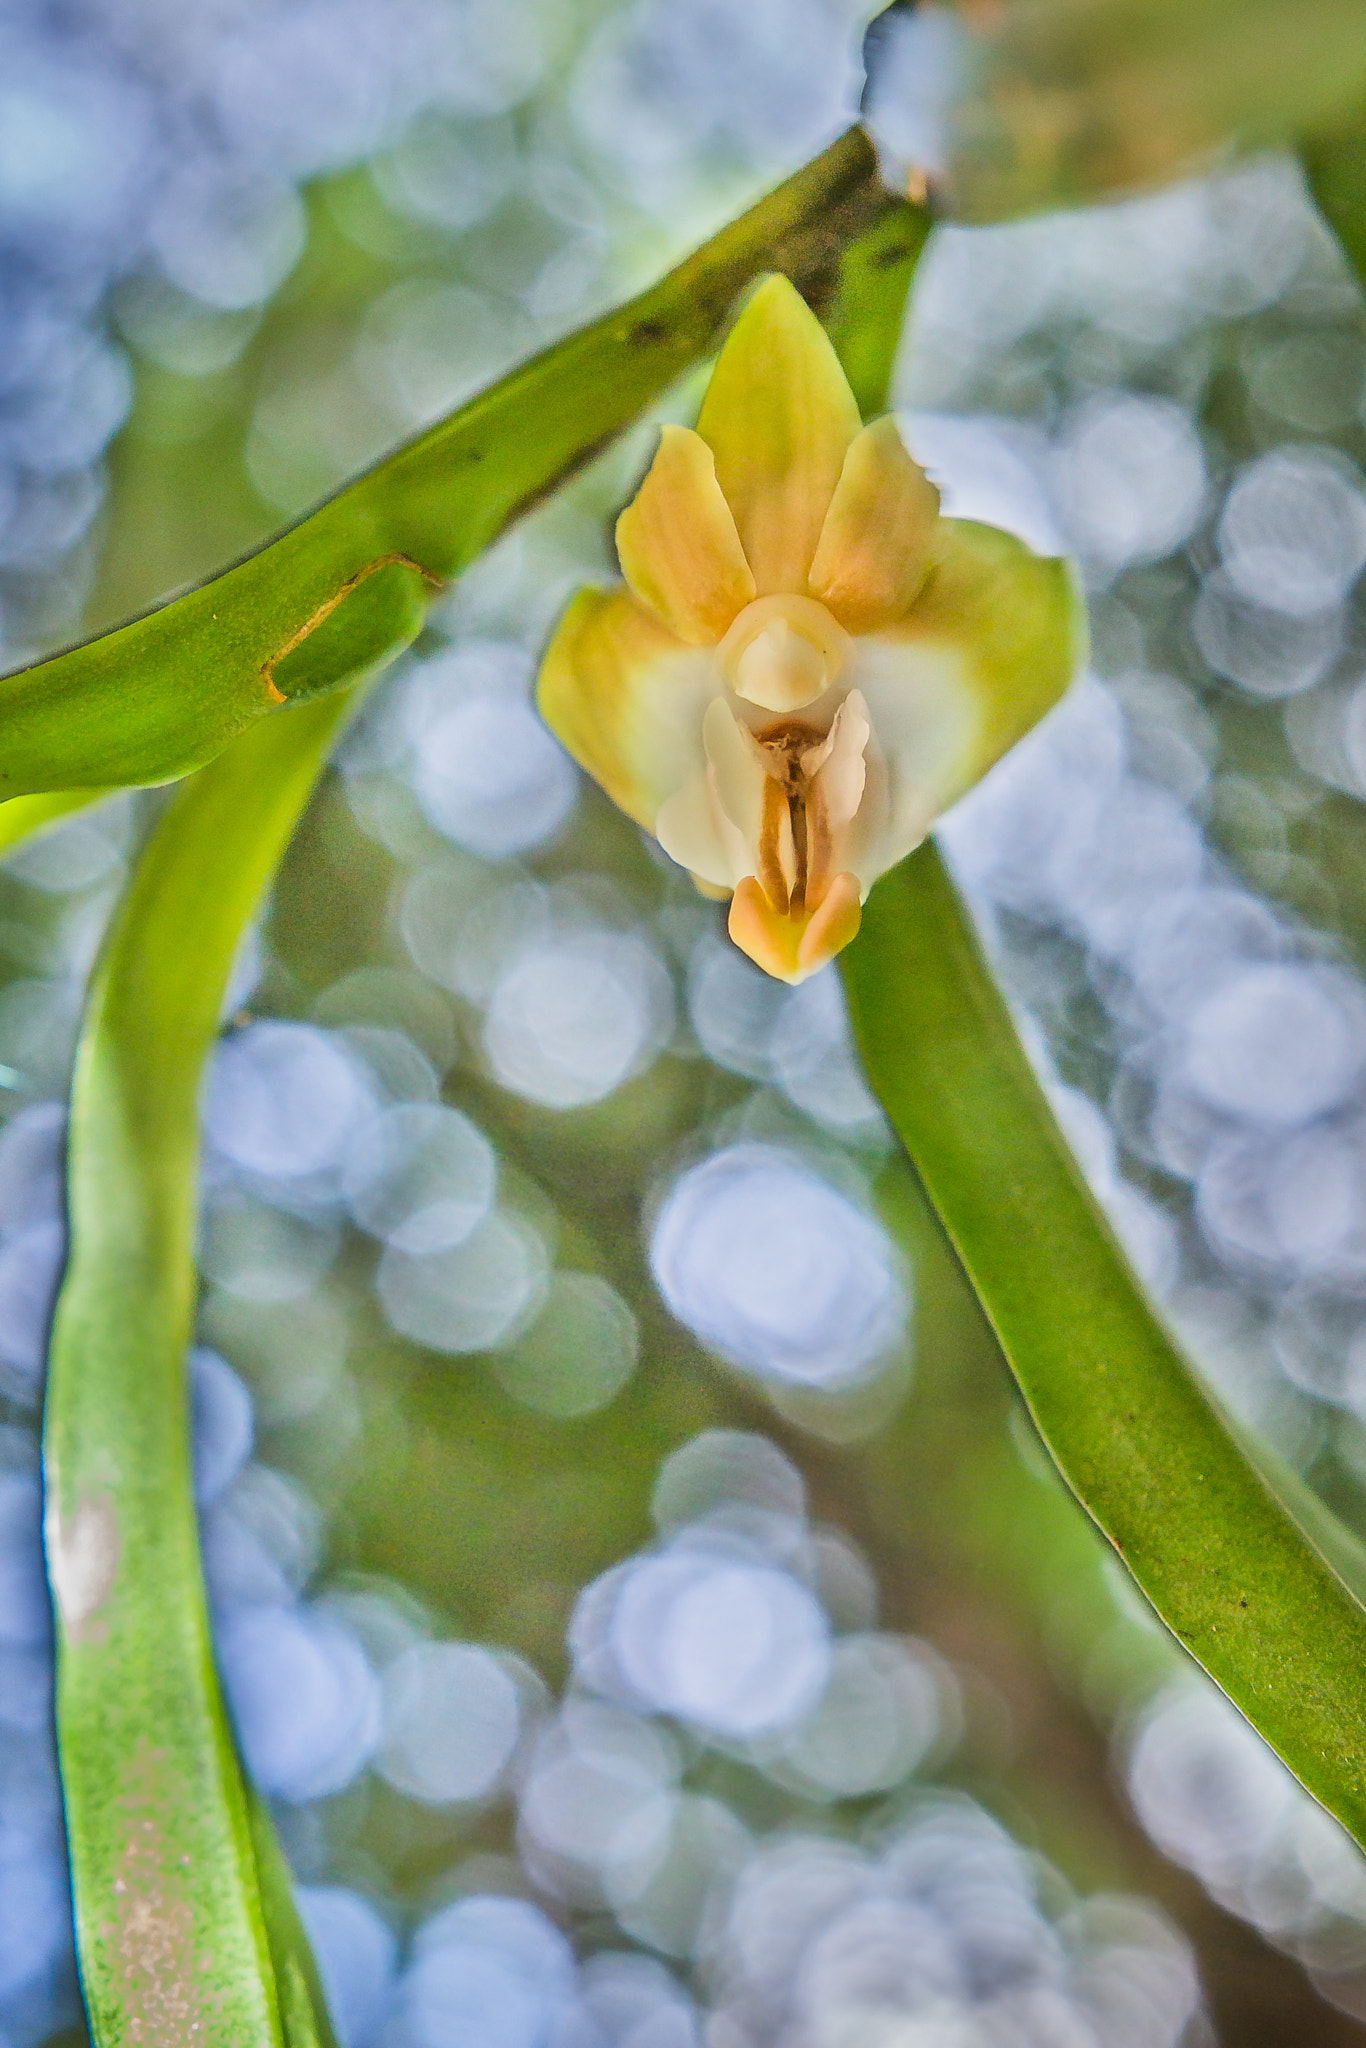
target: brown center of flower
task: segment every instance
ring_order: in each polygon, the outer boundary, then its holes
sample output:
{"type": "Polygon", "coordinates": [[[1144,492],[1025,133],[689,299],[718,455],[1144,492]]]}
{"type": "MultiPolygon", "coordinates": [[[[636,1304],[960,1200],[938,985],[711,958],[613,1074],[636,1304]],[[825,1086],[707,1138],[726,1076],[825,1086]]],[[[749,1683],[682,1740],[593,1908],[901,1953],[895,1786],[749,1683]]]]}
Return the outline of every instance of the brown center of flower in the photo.
{"type": "Polygon", "coordinates": [[[750,735],[766,773],[757,854],[757,878],[771,906],[781,915],[815,909],[823,895],[830,868],[831,832],[820,771],[830,751],[830,737],[804,721],[786,720],[750,735]]]}

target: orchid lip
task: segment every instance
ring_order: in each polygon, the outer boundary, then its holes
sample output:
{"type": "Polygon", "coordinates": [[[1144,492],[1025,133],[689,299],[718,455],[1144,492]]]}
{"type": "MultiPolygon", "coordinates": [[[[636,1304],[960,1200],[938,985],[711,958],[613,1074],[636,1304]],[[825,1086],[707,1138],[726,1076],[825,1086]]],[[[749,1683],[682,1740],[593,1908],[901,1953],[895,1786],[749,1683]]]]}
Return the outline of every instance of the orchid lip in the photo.
{"type": "Polygon", "coordinates": [[[836,682],[850,661],[853,644],[849,636],[820,601],[792,594],[776,594],[755,599],[740,611],[716,650],[722,671],[734,694],[771,712],[787,715],[815,702],[836,682]]]}

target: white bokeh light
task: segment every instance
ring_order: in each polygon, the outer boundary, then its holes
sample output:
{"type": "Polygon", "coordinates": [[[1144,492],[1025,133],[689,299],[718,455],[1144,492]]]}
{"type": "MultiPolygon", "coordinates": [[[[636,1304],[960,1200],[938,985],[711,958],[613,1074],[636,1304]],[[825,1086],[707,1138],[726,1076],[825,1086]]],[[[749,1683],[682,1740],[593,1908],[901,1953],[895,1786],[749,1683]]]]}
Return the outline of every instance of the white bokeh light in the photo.
{"type": "Polygon", "coordinates": [[[672,985],[660,959],[644,942],[625,934],[586,931],[566,933],[526,952],[509,967],[492,990],[482,1038],[491,1070],[502,1086],[550,1108],[569,1109],[597,1102],[647,1067],[666,1041],[673,1025],[672,985]]]}
{"type": "Polygon", "coordinates": [[[835,1386],[867,1369],[897,1338],[904,1327],[905,1299],[886,1235],[846,1197],[799,1160],[773,1147],[740,1143],[686,1172],[669,1192],[656,1221],[650,1250],[655,1277],[672,1312],[710,1346],[739,1365],[776,1379],[811,1386],[835,1386]]]}
{"type": "Polygon", "coordinates": [[[520,1899],[476,1896],[458,1901],[427,1920],[415,1938],[411,1960],[401,1979],[385,2041],[397,2048],[541,2048],[570,2016],[575,1976],[573,1952],[566,1938],[539,1909],[520,1899]]]}
{"type": "Polygon", "coordinates": [[[222,1357],[206,1346],[195,1346],[190,1355],[190,1395],[195,1497],[201,1508],[209,1506],[225,1492],[251,1454],[254,1437],[253,1403],[248,1388],[222,1357]]]}
{"type": "Polygon", "coordinates": [[[1263,607],[1304,618],[1339,605],[1366,563],[1366,500],[1359,477],[1315,450],[1290,447],[1261,456],[1242,470],[1227,498],[1217,531],[1226,574],[1242,595],[1263,607]]]}
{"type": "Polygon", "coordinates": [[[507,694],[469,696],[427,722],[413,768],[413,785],[423,809],[436,828],[458,844],[491,858],[503,858],[541,843],[561,828],[574,808],[578,781],[569,760],[524,700],[507,694]]]}
{"type": "Polygon", "coordinates": [[[218,1151],[240,1168],[265,1177],[293,1178],[325,1171],[337,1165],[354,1124],[372,1105],[362,1070],[332,1035],[305,1024],[272,1020],[253,1023],[221,1043],[211,1070],[205,1110],[205,1130],[218,1151]]]}
{"type": "Polygon", "coordinates": [[[0,1646],[47,1645],[51,1631],[51,1617],[44,1568],[41,1531],[42,1508],[41,1487],[36,1472],[0,1471],[0,1646]]]}
{"type": "Polygon", "coordinates": [[[423,1255],[462,1244],[489,1212],[496,1184],[497,1162],[491,1145],[470,1119],[455,1109],[433,1102],[392,1105],[357,1127],[346,1150],[340,1189],[354,1219],[368,1232],[402,1252],[423,1255]]]}
{"type": "Polygon", "coordinates": [[[417,1643],[395,1657],[382,1674],[383,1734],[377,1769],[396,1790],[432,1805],[478,1802],[490,1797],[498,1787],[522,1733],[522,1690],[506,1656],[470,1643],[417,1643]]]}
{"type": "Polygon", "coordinates": [[[656,1869],[665,1849],[678,1802],[679,1752],[663,1728],[617,1708],[571,1699],[538,1740],[521,1798],[519,1818],[523,1852],[546,1888],[583,1902],[601,1896],[601,1886],[623,1872],[656,1869]]]}
{"type": "Polygon", "coordinates": [[[611,1403],[631,1379],[639,1360],[639,1331],[635,1315],[620,1294],[598,1275],[568,1272],[552,1276],[545,1303],[534,1324],[511,1346],[496,1354],[494,1374],[508,1395],[536,1413],[567,1419],[598,1413],[611,1403]]]}
{"type": "Polygon", "coordinates": [[[216,1639],[227,1695],[247,1766],[256,1784],[266,1793],[290,1802],[309,1801],[338,1791],[351,1782],[370,1759],[380,1735],[380,1701],[377,1680],[360,1645],[348,1631],[324,1614],[274,1605],[239,1609],[220,1621],[216,1639]]]}
{"type": "Polygon", "coordinates": [[[372,1905],[352,1891],[333,1885],[296,1886],[295,1898],[318,1968],[340,2048],[367,2048],[384,2016],[395,1972],[397,1949],[396,1938],[372,1905]]]}
{"type": "Polygon", "coordinates": [[[1268,963],[1248,965],[1213,989],[1187,1019],[1185,1074],[1190,1083],[1213,1108],[1258,1124],[1286,1127],[1316,1117],[1342,1103],[1359,1079],[1366,1056],[1366,1004],[1347,979],[1288,964],[1268,963]]]}
{"type": "Polygon", "coordinates": [[[434,1350],[452,1354],[482,1350],[510,1340],[536,1316],[546,1296],[550,1261],[542,1237],[524,1220],[494,1210],[459,1244],[429,1253],[411,1254],[390,1245],[384,1252],[378,1269],[377,1290],[387,1319],[398,1332],[434,1350]]]}
{"type": "Polygon", "coordinates": [[[826,1683],[812,1709],[786,1736],[780,1756],[805,1788],[826,1799],[861,1797],[896,1786],[922,1762],[942,1732],[946,1674],[924,1650],[917,1651],[891,1637],[870,1633],[838,1638],[833,1647],[826,1683]]]}
{"type": "Polygon", "coordinates": [[[1206,498],[1206,472],[1200,442],[1187,414],[1170,400],[1130,393],[1109,393],[1086,401],[1066,423],[1056,454],[1058,497],[1074,546],[1109,568],[1163,558],[1188,537],[1199,519],[1206,498]]]}
{"type": "Polygon", "coordinates": [[[610,1622],[610,1645],[625,1684],[649,1707],[721,1736],[738,1739],[760,1735],[800,1719],[823,1691],[830,1671],[830,1629],[813,1595],[786,1571],[706,1546],[683,1544],[633,1565],[620,1584],[610,1622]]]}

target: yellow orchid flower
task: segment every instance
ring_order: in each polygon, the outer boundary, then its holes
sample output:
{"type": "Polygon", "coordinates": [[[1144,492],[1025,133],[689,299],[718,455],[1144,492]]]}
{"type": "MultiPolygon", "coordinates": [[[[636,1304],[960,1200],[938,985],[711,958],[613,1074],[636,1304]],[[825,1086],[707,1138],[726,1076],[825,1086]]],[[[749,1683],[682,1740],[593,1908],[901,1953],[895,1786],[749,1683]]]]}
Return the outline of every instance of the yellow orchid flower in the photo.
{"type": "Polygon", "coordinates": [[[853,938],[870,885],[922,841],[933,820],[1054,704],[1081,660],[1080,609],[1070,569],[995,528],[940,517],[937,492],[907,452],[890,416],[865,427],[829,340],[792,285],[772,275],[755,289],[719,355],[694,430],[666,425],[651,470],[615,528],[624,586],[580,592],[558,622],[537,683],[540,712],[571,754],[709,895],[730,896],[729,931],[734,942],[771,976],[797,983],[853,938]]]}

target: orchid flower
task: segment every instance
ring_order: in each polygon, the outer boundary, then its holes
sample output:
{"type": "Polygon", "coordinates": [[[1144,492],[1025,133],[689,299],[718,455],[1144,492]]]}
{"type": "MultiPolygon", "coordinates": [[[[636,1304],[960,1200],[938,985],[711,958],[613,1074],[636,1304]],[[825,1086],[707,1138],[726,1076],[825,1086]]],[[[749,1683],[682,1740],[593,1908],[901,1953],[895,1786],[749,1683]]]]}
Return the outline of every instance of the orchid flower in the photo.
{"type": "Polygon", "coordinates": [[[735,943],[771,976],[797,983],[853,938],[869,887],[923,839],[934,819],[1052,706],[1073,676],[1081,654],[1080,610],[1069,566],[992,527],[940,517],[937,491],[909,455],[890,415],[864,427],[831,343],[792,285],[771,275],[753,293],[720,352],[694,429],[665,425],[652,467],[615,528],[624,585],[578,593],[555,628],[537,684],[540,712],[571,754],[709,895],[730,897],[729,932],[735,943]]]}

